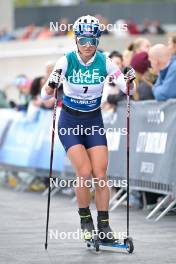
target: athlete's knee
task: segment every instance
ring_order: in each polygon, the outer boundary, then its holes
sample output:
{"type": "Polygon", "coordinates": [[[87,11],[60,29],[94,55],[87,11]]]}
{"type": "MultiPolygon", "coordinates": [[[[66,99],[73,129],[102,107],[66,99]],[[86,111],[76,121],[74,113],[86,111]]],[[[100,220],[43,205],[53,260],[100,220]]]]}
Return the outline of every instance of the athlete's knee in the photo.
{"type": "Polygon", "coordinates": [[[90,179],[90,178],[92,174],[92,170],[91,166],[86,165],[88,166],[81,166],[78,170],[77,168],[77,173],[76,173],[78,178],[79,177],[80,177],[84,179],[85,180],[90,179]]]}
{"type": "Polygon", "coordinates": [[[95,185],[95,187],[99,187],[99,186],[103,187],[106,186],[107,182],[107,178],[106,174],[104,170],[101,171],[101,170],[95,172],[94,170],[93,176],[95,185]]]}

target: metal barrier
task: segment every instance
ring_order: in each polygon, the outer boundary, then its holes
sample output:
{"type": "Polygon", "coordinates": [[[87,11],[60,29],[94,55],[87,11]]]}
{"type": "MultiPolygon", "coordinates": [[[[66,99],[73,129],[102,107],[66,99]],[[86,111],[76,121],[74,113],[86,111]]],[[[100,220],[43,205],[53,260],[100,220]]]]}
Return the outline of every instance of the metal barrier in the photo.
{"type": "MultiPolygon", "coordinates": [[[[130,166],[130,190],[138,190],[144,192],[149,192],[163,194],[164,198],[147,217],[147,220],[157,213],[163,204],[168,203],[166,208],[155,220],[161,219],[176,203],[176,179],[175,175],[176,167],[175,157],[176,149],[175,141],[176,123],[176,100],[169,100],[166,102],[146,101],[136,102],[132,102],[131,108],[132,112],[131,117],[130,166]]],[[[4,129],[0,130],[1,145],[0,150],[0,163],[4,170],[18,170],[27,171],[34,175],[41,177],[48,177],[49,152],[51,128],[47,128],[51,117],[51,112],[42,112],[45,110],[40,110],[39,116],[31,123],[24,121],[24,117],[20,120],[8,118],[7,123],[10,119],[10,128],[4,124],[4,129]],[[23,137],[32,140],[26,145],[24,150],[24,145],[22,133],[28,133],[23,137]],[[20,153],[26,153],[27,159],[21,158],[20,153]],[[40,145],[38,141],[38,135],[40,138],[40,145]],[[20,141],[18,133],[20,130],[20,141]],[[12,156],[9,154],[13,152],[12,156]]],[[[111,179],[117,180],[121,180],[125,179],[126,171],[126,138],[125,134],[126,106],[125,102],[119,103],[115,113],[103,111],[103,116],[105,127],[107,131],[107,136],[109,152],[109,164],[107,173],[111,179]]],[[[55,150],[54,173],[54,177],[57,177],[59,171],[59,179],[74,179],[74,172],[70,162],[66,156],[64,151],[59,141],[57,141],[55,150]]],[[[112,211],[126,199],[125,187],[123,191],[119,191],[110,201],[112,211]],[[119,196],[120,200],[116,200],[119,196]]]]}

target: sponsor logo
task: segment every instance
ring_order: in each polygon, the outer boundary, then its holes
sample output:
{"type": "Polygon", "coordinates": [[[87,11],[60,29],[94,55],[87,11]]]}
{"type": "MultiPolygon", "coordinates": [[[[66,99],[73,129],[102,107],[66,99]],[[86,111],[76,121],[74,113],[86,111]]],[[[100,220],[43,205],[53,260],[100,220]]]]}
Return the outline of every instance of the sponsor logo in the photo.
{"type": "Polygon", "coordinates": [[[164,111],[157,109],[155,110],[149,110],[147,115],[147,119],[148,123],[154,123],[159,124],[164,122],[165,118],[164,111]]]}
{"type": "Polygon", "coordinates": [[[154,163],[150,162],[144,162],[144,160],[141,164],[140,172],[143,173],[141,172],[151,174],[154,172],[154,163]]]}
{"type": "Polygon", "coordinates": [[[164,154],[165,152],[167,141],[167,133],[153,132],[139,132],[137,142],[136,148],[136,152],[150,153],[157,154],[164,154]]]}

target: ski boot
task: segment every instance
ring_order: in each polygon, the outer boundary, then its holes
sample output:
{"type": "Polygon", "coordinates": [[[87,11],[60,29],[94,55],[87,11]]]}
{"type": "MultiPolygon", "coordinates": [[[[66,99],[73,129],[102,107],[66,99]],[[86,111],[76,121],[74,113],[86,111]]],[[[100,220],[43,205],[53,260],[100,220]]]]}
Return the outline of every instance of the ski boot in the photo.
{"type": "Polygon", "coordinates": [[[94,226],[93,221],[90,210],[89,208],[83,208],[79,209],[80,220],[81,226],[81,232],[82,230],[83,237],[85,241],[92,241],[93,239],[94,230],[95,230],[94,226]]]}
{"type": "Polygon", "coordinates": [[[98,215],[97,219],[98,225],[98,238],[100,242],[100,243],[111,244],[117,244],[119,241],[115,234],[112,230],[109,224],[109,221],[108,212],[104,212],[106,213],[104,215],[102,211],[102,214],[98,215]]]}

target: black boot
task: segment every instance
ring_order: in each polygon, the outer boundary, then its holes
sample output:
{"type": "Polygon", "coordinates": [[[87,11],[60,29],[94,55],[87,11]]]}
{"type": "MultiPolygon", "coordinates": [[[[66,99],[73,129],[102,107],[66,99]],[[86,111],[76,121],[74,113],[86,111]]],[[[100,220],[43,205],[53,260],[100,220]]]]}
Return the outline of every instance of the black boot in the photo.
{"type": "Polygon", "coordinates": [[[88,241],[92,239],[93,239],[94,230],[95,230],[94,226],[93,221],[89,207],[85,208],[79,208],[79,212],[78,210],[80,217],[81,229],[83,234],[84,240],[88,240],[88,241]]]}
{"type": "Polygon", "coordinates": [[[119,239],[115,238],[115,235],[111,228],[109,224],[109,216],[108,211],[98,211],[97,224],[98,222],[98,237],[101,242],[106,243],[117,243],[119,239]]]}

